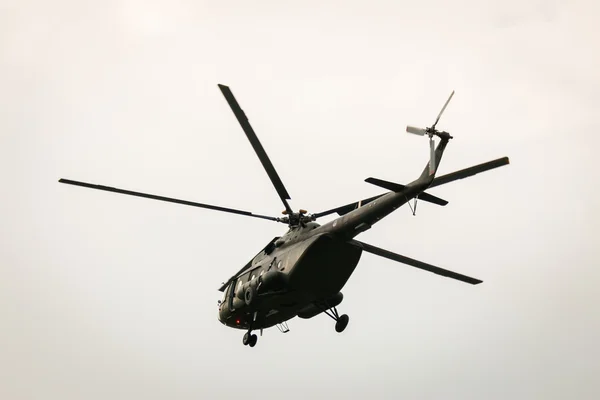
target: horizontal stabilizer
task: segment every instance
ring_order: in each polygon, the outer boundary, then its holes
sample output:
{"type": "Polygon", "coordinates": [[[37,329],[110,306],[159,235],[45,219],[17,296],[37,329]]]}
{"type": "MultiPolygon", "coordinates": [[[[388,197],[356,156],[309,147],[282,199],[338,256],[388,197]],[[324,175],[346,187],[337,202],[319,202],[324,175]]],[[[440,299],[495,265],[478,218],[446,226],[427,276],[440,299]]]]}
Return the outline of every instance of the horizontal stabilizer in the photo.
{"type": "Polygon", "coordinates": [[[461,170],[457,171],[441,176],[435,178],[429,187],[433,187],[441,185],[457,180],[472,176],[477,174],[483,172],[503,166],[509,164],[509,157],[504,157],[492,161],[481,164],[461,170]]]}
{"type": "MultiPolygon", "coordinates": [[[[400,184],[382,180],[380,179],[370,177],[365,180],[367,182],[386,189],[396,192],[401,192],[405,189],[405,185],[400,184]]],[[[423,192],[418,195],[418,199],[424,201],[443,206],[447,205],[448,201],[442,199],[424,192],[423,192]]]]}
{"type": "Polygon", "coordinates": [[[423,192],[418,195],[418,199],[424,201],[428,202],[442,206],[448,205],[448,201],[442,199],[424,192],[423,192]]]}
{"type": "Polygon", "coordinates": [[[400,184],[387,181],[376,178],[370,177],[366,179],[365,178],[365,182],[384,188],[388,190],[396,192],[400,192],[404,190],[405,189],[405,185],[400,184]]]}
{"type": "Polygon", "coordinates": [[[370,253],[402,263],[440,275],[474,285],[484,282],[483,281],[448,270],[444,269],[398,254],[368,244],[357,240],[351,240],[350,243],[370,253]]]}

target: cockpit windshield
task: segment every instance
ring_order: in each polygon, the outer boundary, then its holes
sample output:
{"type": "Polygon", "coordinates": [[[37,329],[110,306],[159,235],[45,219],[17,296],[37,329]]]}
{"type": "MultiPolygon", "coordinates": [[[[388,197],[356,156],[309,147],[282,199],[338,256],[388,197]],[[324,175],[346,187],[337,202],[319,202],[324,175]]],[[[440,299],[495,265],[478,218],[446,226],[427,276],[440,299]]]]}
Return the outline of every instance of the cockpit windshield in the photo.
{"type": "Polygon", "coordinates": [[[231,290],[231,286],[233,282],[230,282],[230,283],[227,287],[225,291],[224,290],[223,302],[227,302],[228,297],[231,290]]]}

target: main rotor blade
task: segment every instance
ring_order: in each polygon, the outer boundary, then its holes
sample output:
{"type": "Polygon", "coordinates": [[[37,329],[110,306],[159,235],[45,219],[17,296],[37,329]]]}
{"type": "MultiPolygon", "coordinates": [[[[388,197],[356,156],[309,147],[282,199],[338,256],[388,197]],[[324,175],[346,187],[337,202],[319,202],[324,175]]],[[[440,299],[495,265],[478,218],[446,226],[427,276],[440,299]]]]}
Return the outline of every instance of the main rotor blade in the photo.
{"type": "Polygon", "coordinates": [[[484,282],[481,280],[463,275],[455,272],[440,268],[423,262],[400,255],[356,240],[349,241],[356,246],[361,247],[364,251],[399,262],[437,274],[474,285],[484,282]]]}
{"type": "MultiPolygon", "coordinates": [[[[374,185],[396,192],[402,192],[406,187],[405,185],[387,181],[376,178],[371,177],[364,180],[374,185]]],[[[435,204],[442,206],[448,205],[448,201],[442,199],[424,192],[418,193],[418,199],[435,204]]]]}
{"type": "Polygon", "coordinates": [[[441,110],[439,114],[432,127],[432,129],[435,129],[435,127],[439,121],[443,113],[454,94],[454,89],[451,94],[441,110]]]}
{"type": "Polygon", "coordinates": [[[291,198],[277,173],[267,154],[250,124],[248,119],[244,112],[239,105],[228,86],[218,84],[219,87],[237,119],[265,169],[280,197],[288,214],[292,214],[293,212],[287,201],[291,199],[291,198]]]}
{"type": "Polygon", "coordinates": [[[357,208],[359,204],[362,206],[369,203],[388,193],[384,193],[379,195],[368,198],[360,201],[347,204],[346,205],[334,208],[318,213],[313,214],[315,218],[319,218],[331,214],[336,213],[341,216],[346,214],[351,211],[357,208]]]}
{"type": "Polygon", "coordinates": [[[503,157],[498,159],[477,165],[441,176],[435,178],[429,187],[433,187],[445,184],[451,182],[455,180],[461,179],[475,175],[479,173],[483,172],[503,166],[509,164],[509,157],[503,157]]]}
{"type": "Polygon", "coordinates": [[[258,218],[279,222],[281,222],[279,218],[255,214],[245,211],[229,208],[194,202],[172,198],[137,192],[105,186],[64,179],[60,178],[58,182],[62,183],[79,186],[100,190],[112,192],[146,198],[196,207],[231,213],[241,215],[258,218]]]}

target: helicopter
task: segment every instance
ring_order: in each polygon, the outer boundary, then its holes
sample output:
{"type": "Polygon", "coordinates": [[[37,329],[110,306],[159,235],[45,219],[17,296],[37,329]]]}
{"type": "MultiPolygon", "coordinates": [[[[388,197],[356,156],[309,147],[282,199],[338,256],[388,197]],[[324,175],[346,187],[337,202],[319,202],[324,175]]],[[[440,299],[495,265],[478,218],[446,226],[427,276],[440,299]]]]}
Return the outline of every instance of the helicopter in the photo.
{"type": "Polygon", "coordinates": [[[472,285],[481,284],[481,280],[410,258],[355,239],[359,235],[403,205],[408,204],[415,216],[418,199],[444,207],[448,202],[426,192],[428,189],[509,164],[508,156],[440,176],[436,174],[446,146],[453,137],[448,132],[436,130],[436,126],[453,96],[452,92],[431,127],[423,128],[408,125],[405,132],[429,138],[429,159],[420,176],[411,183],[402,184],[371,177],[364,181],[387,190],[384,193],[321,212],[309,214],[304,208],[294,211],[289,204],[290,196],[242,109],[228,86],[217,84],[262,164],[285,208],[279,218],[241,210],[104,186],[61,178],[60,183],[175,203],[283,223],[288,226],[287,232],[274,238],[244,266],[221,285],[222,299],[218,301],[218,320],[225,326],[245,331],[242,344],[252,347],[256,346],[258,338],[255,332],[276,326],[283,333],[290,331],[287,322],[294,317],[309,319],[324,313],[335,321],[335,330],[341,334],[350,322],[347,314],[340,315],[337,308],[343,301],[342,290],[357,266],[363,252],[369,253],[472,285]],[[338,218],[320,225],[315,220],[336,213],[338,218]],[[437,146],[434,138],[440,138],[437,146]]]}

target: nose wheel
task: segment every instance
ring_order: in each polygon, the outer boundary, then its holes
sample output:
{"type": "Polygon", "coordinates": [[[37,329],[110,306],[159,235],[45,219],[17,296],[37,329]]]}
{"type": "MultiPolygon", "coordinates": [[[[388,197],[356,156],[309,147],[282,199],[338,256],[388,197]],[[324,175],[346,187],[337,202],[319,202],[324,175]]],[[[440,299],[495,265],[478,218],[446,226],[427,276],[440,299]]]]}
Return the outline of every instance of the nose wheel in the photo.
{"type": "Polygon", "coordinates": [[[258,339],[256,334],[251,334],[251,332],[248,332],[244,335],[243,340],[243,344],[245,345],[249,345],[250,347],[254,347],[256,344],[258,339]]]}
{"type": "Polygon", "coordinates": [[[258,313],[255,311],[248,330],[244,336],[243,339],[243,345],[248,345],[253,348],[256,344],[258,339],[256,334],[252,334],[252,330],[255,322],[257,319],[258,313]]]}

